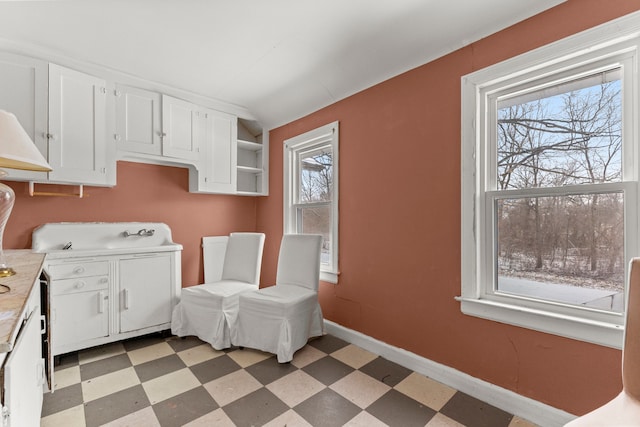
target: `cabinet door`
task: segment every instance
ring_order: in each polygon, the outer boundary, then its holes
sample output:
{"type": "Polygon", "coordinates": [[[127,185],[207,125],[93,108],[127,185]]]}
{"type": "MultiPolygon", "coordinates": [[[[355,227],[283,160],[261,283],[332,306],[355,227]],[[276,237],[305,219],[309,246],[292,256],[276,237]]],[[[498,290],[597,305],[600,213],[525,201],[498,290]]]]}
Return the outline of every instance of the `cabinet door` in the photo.
{"type": "Polygon", "coordinates": [[[53,170],[49,174],[49,180],[54,181],[84,184],[107,185],[107,180],[106,105],[106,82],[102,79],[52,64],[49,64],[49,162],[53,170]]]}
{"type": "Polygon", "coordinates": [[[172,303],[173,299],[172,288],[171,260],[169,254],[150,254],[121,259],[119,263],[120,303],[120,332],[127,332],[171,322],[172,303]]]}
{"type": "Polygon", "coordinates": [[[53,355],[56,355],[67,352],[69,347],[80,348],[77,344],[87,340],[109,336],[109,307],[108,288],[100,290],[91,290],[84,292],[67,293],[55,295],[56,281],[52,282],[51,309],[51,340],[53,355]]]}
{"type": "Polygon", "coordinates": [[[117,84],[115,93],[116,99],[116,139],[119,150],[132,152],[158,155],[162,155],[161,138],[162,129],[161,122],[161,94],[117,84]]]}
{"type": "Polygon", "coordinates": [[[236,193],[236,162],[237,154],[236,145],[237,119],[234,115],[208,110],[202,114],[202,154],[200,166],[201,171],[198,177],[200,190],[223,193],[236,193]]]}
{"type": "Polygon", "coordinates": [[[162,98],[162,125],[163,129],[162,152],[164,156],[190,160],[197,160],[199,155],[197,142],[199,134],[198,131],[198,118],[200,113],[197,106],[186,101],[163,95],[162,98]]]}
{"type": "MultiPolygon", "coordinates": [[[[47,79],[48,71],[46,62],[7,53],[0,53],[0,109],[8,111],[15,114],[21,124],[45,158],[47,158],[47,79]]],[[[9,175],[2,179],[11,180],[36,180],[43,181],[47,179],[47,172],[24,171],[5,168],[9,175]]]]}
{"type": "Polygon", "coordinates": [[[5,405],[9,411],[9,427],[34,426],[39,426],[43,399],[43,394],[42,390],[44,365],[41,353],[41,339],[39,323],[39,311],[34,311],[30,315],[17,340],[14,348],[8,358],[4,368],[5,405]]]}

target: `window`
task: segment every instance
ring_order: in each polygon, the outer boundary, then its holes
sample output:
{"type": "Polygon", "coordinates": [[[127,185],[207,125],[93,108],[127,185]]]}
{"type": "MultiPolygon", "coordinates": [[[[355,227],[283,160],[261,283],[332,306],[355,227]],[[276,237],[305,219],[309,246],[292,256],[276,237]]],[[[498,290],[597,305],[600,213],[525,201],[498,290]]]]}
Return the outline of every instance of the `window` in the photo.
{"type": "Polygon", "coordinates": [[[638,148],[637,144],[638,58],[640,23],[627,19],[618,27],[605,25],[463,77],[462,86],[462,282],[461,309],[467,314],[618,348],[622,346],[628,260],[637,254],[638,228],[638,148]]]}
{"type": "Polygon", "coordinates": [[[320,234],[324,237],[321,258],[321,279],[333,283],[337,283],[338,269],[338,157],[339,123],[335,122],[285,141],[284,158],[284,233],[297,233],[320,234]]]}

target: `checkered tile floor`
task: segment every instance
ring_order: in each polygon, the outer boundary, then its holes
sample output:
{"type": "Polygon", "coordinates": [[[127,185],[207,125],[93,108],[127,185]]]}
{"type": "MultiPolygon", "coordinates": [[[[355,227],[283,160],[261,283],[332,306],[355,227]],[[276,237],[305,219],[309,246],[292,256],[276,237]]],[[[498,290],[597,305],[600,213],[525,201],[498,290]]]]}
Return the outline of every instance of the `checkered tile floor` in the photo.
{"type": "Polygon", "coordinates": [[[330,335],[310,341],[308,345],[296,353],[293,362],[279,365],[274,356],[249,349],[217,351],[196,338],[163,337],[157,334],[63,355],[55,371],[56,392],[45,394],[41,426],[217,426],[353,426],[373,427],[382,426],[420,427],[465,426],[509,427],[532,427],[530,423],[330,335]]]}

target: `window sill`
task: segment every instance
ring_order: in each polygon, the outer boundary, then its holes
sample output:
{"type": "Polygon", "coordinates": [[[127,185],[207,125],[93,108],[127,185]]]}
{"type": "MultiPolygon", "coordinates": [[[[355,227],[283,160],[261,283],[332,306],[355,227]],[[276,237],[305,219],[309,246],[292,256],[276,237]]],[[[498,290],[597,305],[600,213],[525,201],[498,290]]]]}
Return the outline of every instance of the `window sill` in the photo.
{"type": "Polygon", "coordinates": [[[326,282],[334,284],[338,284],[338,273],[331,272],[327,271],[321,271],[320,274],[320,280],[326,282]]]}
{"type": "Polygon", "coordinates": [[[561,314],[493,301],[460,297],[455,297],[461,304],[461,310],[464,314],[552,334],[618,349],[622,348],[624,333],[624,327],[613,323],[601,322],[561,314]]]}

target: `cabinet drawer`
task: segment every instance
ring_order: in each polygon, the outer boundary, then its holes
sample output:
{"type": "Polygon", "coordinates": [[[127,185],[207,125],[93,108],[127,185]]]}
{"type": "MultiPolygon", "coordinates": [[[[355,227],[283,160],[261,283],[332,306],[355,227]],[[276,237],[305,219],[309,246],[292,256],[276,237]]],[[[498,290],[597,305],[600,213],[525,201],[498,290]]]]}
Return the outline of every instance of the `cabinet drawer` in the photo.
{"type": "Polygon", "coordinates": [[[52,295],[60,295],[99,290],[108,288],[109,282],[108,276],[93,276],[89,277],[66,279],[52,281],[50,285],[52,295]]]}
{"type": "Polygon", "coordinates": [[[98,261],[94,262],[85,262],[71,263],[48,265],[47,272],[52,280],[91,276],[107,275],[109,266],[108,261],[98,261]]]}

